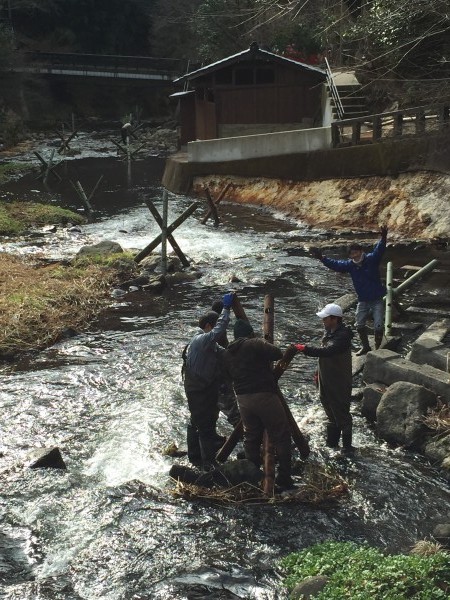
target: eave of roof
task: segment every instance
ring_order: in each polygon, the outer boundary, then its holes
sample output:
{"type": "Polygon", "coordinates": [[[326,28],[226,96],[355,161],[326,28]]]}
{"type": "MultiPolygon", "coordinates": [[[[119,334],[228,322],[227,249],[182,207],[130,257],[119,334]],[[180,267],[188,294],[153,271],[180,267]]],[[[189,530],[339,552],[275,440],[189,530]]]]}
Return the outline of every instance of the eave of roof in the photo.
{"type": "Polygon", "coordinates": [[[174,84],[197,78],[231,64],[239,62],[245,59],[260,58],[270,61],[284,64],[298,68],[312,71],[325,78],[326,74],[325,70],[281,56],[265,50],[260,49],[256,44],[252,44],[249,49],[230,56],[184,75],[174,80],[174,84]]]}

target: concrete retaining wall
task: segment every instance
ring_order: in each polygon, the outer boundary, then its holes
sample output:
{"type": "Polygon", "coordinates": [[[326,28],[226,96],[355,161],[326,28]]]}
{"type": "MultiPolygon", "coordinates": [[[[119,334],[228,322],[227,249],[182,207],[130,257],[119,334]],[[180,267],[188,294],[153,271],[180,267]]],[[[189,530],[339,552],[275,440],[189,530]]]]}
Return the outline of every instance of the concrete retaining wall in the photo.
{"type": "Polygon", "coordinates": [[[205,163],[212,163],[226,161],[244,160],[263,157],[283,156],[303,152],[309,152],[331,148],[331,127],[322,127],[321,128],[301,129],[290,131],[233,137],[191,142],[188,143],[188,162],[205,163]]]}
{"type": "Polygon", "coordinates": [[[349,147],[318,150],[311,152],[300,152],[276,156],[266,156],[217,162],[204,162],[188,161],[187,154],[174,155],[167,160],[162,182],[167,189],[175,193],[188,193],[194,176],[224,175],[242,177],[263,177],[275,179],[298,181],[308,181],[369,176],[395,175],[401,172],[431,168],[443,172],[449,172],[450,156],[449,133],[436,136],[385,141],[380,143],[349,147]]]}

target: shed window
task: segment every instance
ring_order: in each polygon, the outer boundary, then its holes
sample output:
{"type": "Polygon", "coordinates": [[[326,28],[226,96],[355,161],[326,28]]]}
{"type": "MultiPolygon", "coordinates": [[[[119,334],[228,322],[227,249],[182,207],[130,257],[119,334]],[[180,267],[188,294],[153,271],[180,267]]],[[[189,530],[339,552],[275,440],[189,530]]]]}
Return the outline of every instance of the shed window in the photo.
{"type": "Polygon", "coordinates": [[[266,67],[267,68],[257,68],[256,71],[255,84],[267,84],[275,82],[275,74],[274,69],[266,67]]]}
{"type": "Polygon", "coordinates": [[[252,85],[254,82],[254,73],[253,68],[239,68],[241,69],[236,69],[235,74],[235,85],[252,85]]]}

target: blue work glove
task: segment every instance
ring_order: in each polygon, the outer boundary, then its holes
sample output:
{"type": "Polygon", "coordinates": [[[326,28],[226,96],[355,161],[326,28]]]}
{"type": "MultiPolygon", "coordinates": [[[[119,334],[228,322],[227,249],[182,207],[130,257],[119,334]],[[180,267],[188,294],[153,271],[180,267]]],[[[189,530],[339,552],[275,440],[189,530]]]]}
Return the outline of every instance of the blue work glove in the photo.
{"type": "Polygon", "coordinates": [[[229,292],[231,293],[228,293],[223,296],[223,307],[226,309],[230,309],[232,305],[234,297],[234,293],[233,292],[229,292]]]}

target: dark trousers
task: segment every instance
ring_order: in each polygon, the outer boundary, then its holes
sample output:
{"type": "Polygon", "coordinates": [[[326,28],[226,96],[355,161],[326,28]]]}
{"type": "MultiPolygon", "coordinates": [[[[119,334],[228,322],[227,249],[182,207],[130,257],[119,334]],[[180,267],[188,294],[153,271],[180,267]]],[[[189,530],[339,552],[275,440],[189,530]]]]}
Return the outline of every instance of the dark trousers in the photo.
{"type": "Polygon", "coordinates": [[[290,428],[286,413],[277,394],[270,392],[263,392],[252,394],[239,394],[237,398],[244,428],[244,446],[246,458],[258,466],[261,466],[261,446],[263,438],[264,428],[267,432],[270,440],[274,445],[279,464],[278,469],[279,475],[289,477],[291,472],[291,441],[290,428]]]}
{"type": "Polygon", "coordinates": [[[216,381],[201,389],[192,390],[185,386],[185,390],[187,398],[190,415],[190,421],[187,427],[187,435],[188,457],[190,461],[195,464],[202,462],[205,465],[214,461],[217,448],[217,438],[216,425],[219,413],[218,404],[218,385],[216,381]]]}

